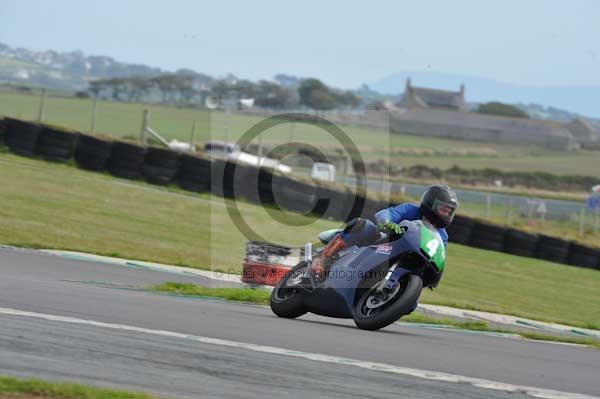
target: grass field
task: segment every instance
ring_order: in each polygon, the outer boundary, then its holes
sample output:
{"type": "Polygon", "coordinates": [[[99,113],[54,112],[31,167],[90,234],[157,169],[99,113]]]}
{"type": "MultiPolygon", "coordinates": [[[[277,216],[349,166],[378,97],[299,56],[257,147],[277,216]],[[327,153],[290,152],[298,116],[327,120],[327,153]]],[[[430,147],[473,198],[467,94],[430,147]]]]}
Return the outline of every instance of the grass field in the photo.
{"type": "MultiPolygon", "coordinates": [[[[0,243],[26,246],[74,250],[209,269],[241,269],[245,240],[232,222],[221,198],[205,195],[191,195],[175,189],[166,190],[142,183],[132,183],[105,175],[86,172],[67,165],[57,165],[38,160],[2,153],[0,159],[0,243]]],[[[424,302],[507,313],[529,318],[582,326],[600,328],[600,272],[455,245],[449,245],[448,265],[443,281],[435,291],[424,293],[424,302]]],[[[277,242],[295,245],[314,239],[319,231],[338,226],[335,221],[317,220],[304,227],[285,226],[275,221],[261,208],[252,204],[242,203],[238,205],[246,221],[257,228],[266,238],[277,242]]],[[[287,214],[281,212],[280,216],[285,219],[287,214]]]]}
{"type": "Polygon", "coordinates": [[[157,397],[141,393],[136,393],[117,390],[101,389],[78,384],[68,383],[53,383],[35,379],[20,379],[4,376],[0,376],[0,398],[4,399],[50,399],[48,398],[60,399],[152,399],[157,397]]]}
{"type": "MultiPolygon", "coordinates": [[[[492,149],[492,155],[455,156],[451,155],[437,156],[426,155],[420,156],[394,155],[394,163],[404,165],[425,164],[447,168],[455,164],[469,168],[493,167],[505,170],[538,170],[561,174],[580,174],[600,177],[600,160],[597,152],[582,151],[576,152],[551,151],[534,147],[496,144],[485,142],[450,140],[399,134],[389,135],[382,130],[343,126],[343,129],[359,148],[364,158],[370,161],[387,158],[389,154],[400,148],[455,150],[475,149],[485,152],[492,149]]],[[[201,142],[211,139],[225,139],[225,117],[223,113],[152,105],[147,107],[151,110],[151,126],[165,137],[189,141],[192,125],[195,120],[197,127],[196,141],[201,142]]],[[[98,104],[97,131],[119,137],[139,135],[144,105],[102,101],[98,104]]],[[[47,97],[46,118],[49,123],[60,124],[85,131],[90,129],[92,106],[91,100],[70,98],[47,97]]],[[[318,127],[295,124],[292,132],[291,125],[287,124],[267,130],[262,138],[266,144],[280,144],[288,142],[292,133],[295,140],[317,145],[323,149],[340,148],[338,144],[318,127]]],[[[0,97],[0,115],[16,116],[28,119],[36,119],[39,107],[39,96],[1,92],[0,97]]],[[[229,122],[228,140],[236,140],[261,118],[233,114],[229,122]]]]}

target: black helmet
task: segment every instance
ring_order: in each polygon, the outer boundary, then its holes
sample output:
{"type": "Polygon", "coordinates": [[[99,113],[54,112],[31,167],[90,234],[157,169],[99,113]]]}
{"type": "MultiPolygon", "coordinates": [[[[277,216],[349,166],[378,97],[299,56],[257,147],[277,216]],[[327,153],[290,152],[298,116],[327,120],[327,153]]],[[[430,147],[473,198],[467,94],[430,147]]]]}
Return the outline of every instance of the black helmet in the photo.
{"type": "Polygon", "coordinates": [[[455,212],[459,205],[456,193],[447,186],[443,185],[431,185],[424,193],[421,199],[420,209],[423,215],[437,228],[445,228],[452,222],[455,212]]]}

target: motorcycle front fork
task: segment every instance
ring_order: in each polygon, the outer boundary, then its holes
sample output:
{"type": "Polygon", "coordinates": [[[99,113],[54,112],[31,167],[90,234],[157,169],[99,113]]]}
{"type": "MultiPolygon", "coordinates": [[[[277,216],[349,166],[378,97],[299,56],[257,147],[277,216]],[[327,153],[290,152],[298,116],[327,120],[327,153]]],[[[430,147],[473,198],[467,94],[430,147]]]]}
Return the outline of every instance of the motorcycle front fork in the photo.
{"type": "Polygon", "coordinates": [[[316,283],[315,278],[312,267],[313,256],[312,251],[312,244],[313,243],[309,242],[304,245],[304,259],[305,263],[307,266],[307,272],[311,287],[313,291],[316,287],[316,283]]]}
{"type": "MultiPolygon", "coordinates": [[[[391,276],[398,266],[398,263],[394,263],[389,269],[384,278],[379,284],[377,288],[377,292],[382,292],[385,287],[386,289],[386,287],[390,281],[391,276]]],[[[387,288],[391,288],[393,287],[389,287],[387,288]]]]}

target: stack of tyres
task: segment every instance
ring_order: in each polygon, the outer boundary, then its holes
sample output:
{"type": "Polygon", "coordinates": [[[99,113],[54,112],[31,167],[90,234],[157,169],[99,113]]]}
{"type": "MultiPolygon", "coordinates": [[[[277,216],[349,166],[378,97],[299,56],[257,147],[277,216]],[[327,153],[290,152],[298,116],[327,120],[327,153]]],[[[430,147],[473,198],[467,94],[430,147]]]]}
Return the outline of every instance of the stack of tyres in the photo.
{"type": "Polygon", "coordinates": [[[280,176],[275,176],[273,180],[273,192],[275,200],[279,207],[289,210],[304,213],[311,212],[315,206],[317,198],[317,191],[315,185],[293,179],[288,177],[280,176]]]}
{"type": "Polygon", "coordinates": [[[537,258],[559,263],[564,263],[567,259],[570,243],[562,239],[544,235],[540,235],[539,238],[535,254],[537,258]]]}
{"type": "Polygon", "coordinates": [[[180,158],[180,171],[178,177],[178,182],[180,187],[185,190],[196,192],[203,192],[210,191],[211,183],[211,161],[207,159],[187,154],[182,154],[180,158]]]}
{"type": "Polygon", "coordinates": [[[78,143],[75,152],[75,159],[77,163],[81,168],[93,171],[101,171],[105,170],[107,162],[111,154],[111,150],[112,142],[95,137],[81,134],[79,137],[78,143]]]}
{"type": "Polygon", "coordinates": [[[505,240],[505,245],[504,252],[520,256],[533,257],[535,254],[539,237],[538,235],[521,231],[515,229],[509,228],[506,233],[505,240]]]}
{"type": "Polygon", "coordinates": [[[259,169],[252,166],[245,165],[243,166],[239,165],[236,169],[234,180],[234,190],[236,198],[242,197],[252,203],[259,204],[261,203],[259,190],[258,189],[258,181],[259,169]]]}
{"type": "Polygon", "coordinates": [[[107,168],[112,175],[119,177],[131,179],[140,179],[142,176],[142,166],[144,162],[145,154],[145,149],[142,147],[134,144],[123,142],[115,142],[111,147],[111,154],[107,164],[107,168]]]}
{"type": "Polygon", "coordinates": [[[5,138],[5,143],[11,151],[19,155],[28,156],[35,156],[39,136],[41,129],[40,125],[34,123],[12,118],[6,118],[5,121],[6,125],[5,138]]]}
{"type": "Polygon", "coordinates": [[[257,180],[258,190],[259,197],[261,204],[276,204],[275,196],[273,190],[274,180],[274,176],[271,170],[264,168],[260,168],[258,172],[258,176],[257,180]]]}
{"type": "Polygon", "coordinates": [[[4,119],[0,119],[0,146],[3,146],[5,143],[5,139],[4,141],[5,136],[6,124],[6,120],[4,119]]]}
{"type": "Polygon", "coordinates": [[[142,167],[143,174],[149,183],[161,185],[168,185],[173,181],[179,170],[180,162],[179,157],[180,157],[179,153],[168,149],[151,147],[147,150],[142,167]]]}
{"type": "Polygon", "coordinates": [[[213,161],[211,169],[210,188],[212,195],[221,196],[227,198],[234,198],[234,179],[237,168],[235,163],[229,161],[217,159],[213,161]]]}
{"type": "Polygon", "coordinates": [[[43,126],[41,131],[36,149],[38,154],[48,161],[65,163],[73,157],[79,133],[64,130],[50,126],[43,126]]]}
{"type": "Polygon", "coordinates": [[[447,231],[449,237],[449,241],[452,242],[464,245],[468,245],[470,241],[474,223],[473,219],[460,215],[456,215],[452,223],[448,226],[447,231]]]}
{"type": "Polygon", "coordinates": [[[346,191],[337,190],[321,185],[317,186],[317,201],[315,205],[315,213],[320,217],[326,219],[341,220],[345,220],[346,203],[348,194],[346,191]]]}
{"type": "Polygon", "coordinates": [[[382,209],[389,208],[390,204],[386,202],[378,200],[374,200],[367,198],[365,201],[363,209],[360,213],[360,217],[371,220],[375,220],[375,214],[382,209]]]}
{"type": "Polygon", "coordinates": [[[567,258],[567,263],[571,265],[589,268],[596,269],[600,270],[600,249],[586,247],[578,244],[572,243],[569,248],[569,252],[567,258]]]}
{"type": "Polygon", "coordinates": [[[347,213],[347,217],[346,221],[352,220],[357,217],[365,217],[365,212],[369,212],[368,206],[371,204],[368,204],[368,198],[366,195],[359,193],[355,193],[351,198],[351,202],[349,210],[347,213]]]}
{"type": "Polygon", "coordinates": [[[506,231],[506,228],[482,221],[475,221],[472,230],[469,245],[475,247],[488,250],[501,251],[504,249],[504,243],[506,231]]]}

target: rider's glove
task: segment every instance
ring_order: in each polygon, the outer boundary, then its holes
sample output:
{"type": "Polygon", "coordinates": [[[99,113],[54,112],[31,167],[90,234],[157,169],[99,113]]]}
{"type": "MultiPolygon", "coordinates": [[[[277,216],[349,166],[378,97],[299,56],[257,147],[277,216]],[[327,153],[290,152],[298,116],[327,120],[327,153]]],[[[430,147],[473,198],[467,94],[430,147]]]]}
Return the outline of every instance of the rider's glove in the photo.
{"type": "Polygon", "coordinates": [[[384,222],[379,224],[378,227],[381,231],[397,235],[401,235],[403,231],[399,225],[388,220],[384,222]]]}

